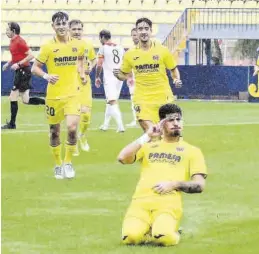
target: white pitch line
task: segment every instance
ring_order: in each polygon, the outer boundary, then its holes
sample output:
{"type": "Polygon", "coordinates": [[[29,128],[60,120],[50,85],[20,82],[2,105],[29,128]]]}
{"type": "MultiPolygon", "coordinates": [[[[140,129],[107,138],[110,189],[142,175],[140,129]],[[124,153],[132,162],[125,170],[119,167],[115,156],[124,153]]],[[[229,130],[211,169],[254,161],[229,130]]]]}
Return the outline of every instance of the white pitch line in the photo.
{"type": "MultiPolygon", "coordinates": [[[[235,123],[212,123],[194,124],[186,124],[183,126],[188,127],[200,127],[221,126],[226,126],[245,125],[258,125],[259,123],[259,122],[237,122],[235,123]]],[[[46,129],[36,130],[12,130],[2,131],[2,134],[11,134],[28,133],[48,133],[49,131],[47,127],[49,126],[43,124],[42,126],[46,126],[46,129]]],[[[98,128],[90,128],[87,130],[90,130],[95,131],[100,129],[98,128]]],[[[141,127],[128,127],[128,129],[138,129],[141,127]]],[[[36,124],[34,125],[28,125],[31,126],[40,126],[42,125],[36,124]]],[[[116,129],[115,127],[111,127],[110,130],[114,130],[116,129]]],[[[65,129],[62,129],[62,131],[65,131],[65,129]]],[[[21,125],[23,125],[22,123],[21,125]]]]}

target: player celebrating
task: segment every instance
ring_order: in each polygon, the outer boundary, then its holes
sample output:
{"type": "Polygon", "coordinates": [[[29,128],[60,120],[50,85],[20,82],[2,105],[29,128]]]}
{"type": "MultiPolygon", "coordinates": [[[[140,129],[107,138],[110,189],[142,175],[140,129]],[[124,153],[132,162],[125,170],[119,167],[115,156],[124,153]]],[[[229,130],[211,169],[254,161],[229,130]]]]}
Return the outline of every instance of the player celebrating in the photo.
{"type": "Polygon", "coordinates": [[[158,111],[159,107],[165,103],[173,101],[173,95],[171,90],[166,72],[166,68],[171,71],[176,87],[180,87],[181,85],[180,75],[176,65],[176,63],[172,55],[168,49],[160,44],[150,39],[152,30],[152,22],[146,18],[141,18],[136,21],[136,26],[138,37],[140,41],[139,46],[126,52],[124,56],[122,65],[120,70],[114,68],[114,74],[119,80],[123,80],[127,79],[127,75],[133,70],[136,82],[133,100],[135,110],[137,114],[137,118],[144,131],[147,131],[153,124],[159,122],[158,111]]]}
{"type": "Polygon", "coordinates": [[[126,146],[119,154],[118,159],[122,164],[133,164],[135,160],[141,162],[141,175],[132,202],[128,209],[123,223],[122,234],[122,239],[124,244],[139,244],[146,242],[145,236],[151,231],[152,242],[164,246],[177,245],[180,239],[178,232],[179,223],[182,215],[182,192],[189,193],[201,193],[204,189],[207,172],[203,155],[199,148],[193,146],[180,139],[180,136],[183,128],[182,117],[182,110],[175,104],[168,104],[161,106],[159,110],[160,125],[151,127],[145,134],[134,142],[126,146]],[[162,136],[162,140],[154,142],[147,143],[151,138],[156,136],[162,136]]]}
{"type": "Polygon", "coordinates": [[[41,77],[48,81],[46,105],[46,112],[48,121],[50,125],[50,145],[55,161],[56,165],[54,170],[56,179],[71,178],[75,177],[75,172],[71,162],[72,156],[76,149],[77,135],[77,127],[80,117],[79,85],[78,76],[78,71],[80,72],[80,76],[84,81],[85,77],[84,68],[84,45],[78,40],[70,38],[68,34],[69,28],[68,20],[69,18],[67,14],[63,12],[57,12],[52,17],[52,26],[56,34],[53,40],[50,41],[41,47],[40,52],[33,65],[32,70],[33,74],[41,77]],[[65,117],[66,120],[66,124],[68,132],[67,141],[65,149],[65,156],[63,164],[61,158],[60,131],[60,124],[65,117]],[[45,63],[47,67],[48,74],[43,71],[42,68],[45,63]]]}
{"type": "Polygon", "coordinates": [[[111,118],[114,118],[117,124],[117,132],[124,132],[125,130],[123,124],[121,113],[118,105],[118,101],[123,82],[115,78],[113,74],[113,68],[119,68],[121,65],[122,58],[124,54],[124,49],[119,45],[117,45],[111,41],[111,33],[107,30],[102,30],[99,34],[99,38],[102,45],[99,50],[98,55],[95,84],[98,89],[101,84],[101,80],[100,76],[103,68],[104,76],[104,88],[107,102],[106,107],[104,123],[99,129],[106,131],[109,127],[109,125],[111,118]]]}
{"type": "MultiPolygon", "coordinates": [[[[136,126],[137,122],[136,114],[135,111],[133,101],[134,86],[135,84],[134,76],[133,71],[129,76],[127,80],[127,84],[129,89],[131,99],[131,103],[133,116],[133,121],[130,123],[125,126],[131,127],[136,126]]],[[[136,28],[133,28],[131,31],[132,42],[133,41],[135,48],[138,45],[139,41],[136,28]]]]}
{"type": "Polygon", "coordinates": [[[85,49],[86,64],[85,68],[87,77],[87,84],[82,84],[81,80],[80,83],[81,83],[80,90],[81,114],[80,120],[79,131],[79,139],[81,146],[82,151],[89,151],[90,147],[87,141],[87,137],[86,135],[87,129],[90,123],[92,103],[92,90],[90,77],[89,75],[92,69],[96,64],[96,57],[93,45],[91,41],[87,40],[88,41],[82,40],[83,32],[83,25],[82,21],[78,20],[71,20],[69,23],[71,37],[75,38],[84,42],[86,51],[85,49]]]}
{"type": "Polygon", "coordinates": [[[34,57],[32,54],[32,52],[25,41],[20,35],[20,27],[18,23],[14,22],[9,22],[6,30],[6,34],[10,40],[10,45],[9,47],[12,59],[5,64],[1,70],[6,71],[10,65],[11,70],[15,71],[13,87],[9,96],[11,107],[11,120],[1,127],[1,129],[16,129],[16,118],[18,111],[18,97],[21,96],[23,103],[31,105],[36,105],[45,104],[45,100],[41,98],[35,97],[29,97],[29,93],[31,86],[31,73],[30,62],[34,57]]]}

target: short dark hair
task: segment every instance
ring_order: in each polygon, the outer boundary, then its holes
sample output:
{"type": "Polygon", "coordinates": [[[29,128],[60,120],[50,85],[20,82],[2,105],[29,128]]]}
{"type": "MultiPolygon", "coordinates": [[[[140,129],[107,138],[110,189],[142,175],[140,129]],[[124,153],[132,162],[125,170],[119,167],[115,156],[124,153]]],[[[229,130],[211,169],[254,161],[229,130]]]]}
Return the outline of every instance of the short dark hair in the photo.
{"type": "Polygon", "coordinates": [[[137,32],[137,29],[135,27],[131,29],[131,35],[133,31],[137,32]]]}
{"type": "Polygon", "coordinates": [[[149,19],[144,17],[139,19],[136,21],[136,28],[138,24],[144,22],[148,24],[151,29],[152,27],[152,21],[149,19]]]}
{"type": "Polygon", "coordinates": [[[180,116],[182,116],[182,112],[181,108],[177,105],[175,104],[170,103],[162,105],[159,109],[159,116],[160,120],[164,119],[168,116],[167,115],[171,114],[175,114],[176,113],[180,114],[180,116]]]}
{"type": "Polygon", "coordinates": [[[8,25],[11,31],[15,31],[13,32],[17,35],[21,34],[20,33],[20,27],[18,23],[14,22],[9,22],[8,25]]]}
{"type": "Polygon", "coordinates": [[[75,25],[80,24],[82,27],[83,29],[84,26],[82,21],[77,19],[72,19],[74,20],[69,21],[69,27],[71,28],[72,25],[75,25]]]}
{"type": "Polygon", "coordinates": [[[59,11],[60,12],[55,13],[52,17],[52,21],[54,24],[55,20],[61,21],[59,20],[69,20],[69,17],[67,13],[59,11]]]}
{"type": "Polygon", "coordinates": [[[111,39],[111,35],[110,31],[103,29],[105,30],[102,30],[100,31],[99,36],[101,39],[103,37],[108,40],[111,39]]]}

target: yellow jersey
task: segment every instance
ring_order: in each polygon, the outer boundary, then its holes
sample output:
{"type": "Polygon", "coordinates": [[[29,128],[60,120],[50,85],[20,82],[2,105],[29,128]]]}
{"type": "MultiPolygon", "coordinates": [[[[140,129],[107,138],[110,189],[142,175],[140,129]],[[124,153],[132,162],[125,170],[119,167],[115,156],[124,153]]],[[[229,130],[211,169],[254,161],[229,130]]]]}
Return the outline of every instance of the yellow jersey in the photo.
{"type": "MultiPolygon", "coordinates": [[[[156,197],[161,196],[154,192],[152,188],[153,187],[160,182],[167,181],[189,181],[193,175],[198,173],[207,175],[207,171],[203,154],[199,148],[193,146],[182,140],[174,143],[169,143],[162,140],[144,144],[137,153],[136,158],[141,164],[141,175],[132,199],[151,197],[156,197]]],[[[181,206],[181,192],[175,191],[167,195],[169,199],[170,196],[174,202],[178,202],[181,206]]]]}
{"type": "Polygon", "coordinates": [[[57,38],[55,37],[47,43],[41,46],[40,52],[36,59],[38,61],[46,65],[48,74],[57,75],[59,76],[59,80],[54,84],[48,84],[47,91],[47,99],[62,99],[73,96],[77,95],[79,90],[78,71],[78,57],[83,57],[85,49],[83,43],[77,39],[69,38],[69,41],[67,43],[63,43],[59,42],[57,38]]]}
{"type": "Polygon", "coordinates": [[[176,63],[169,49],[165,47],[159,43],[153,41],[150,49],[146,51],[140,49],[139,45],[136,47],[131,49],[126,52],[123,58],[123,62],[121,67],[121,71],[128,74],[133,70],[136,82],[134,94],[133,98],[133,102],[135,105],[140,104],[162,104],[168,101],[168,98],[172,98],[173,96],[172,92],[166,72],[166,68],[171,70],[176,67],[176,63]]]}

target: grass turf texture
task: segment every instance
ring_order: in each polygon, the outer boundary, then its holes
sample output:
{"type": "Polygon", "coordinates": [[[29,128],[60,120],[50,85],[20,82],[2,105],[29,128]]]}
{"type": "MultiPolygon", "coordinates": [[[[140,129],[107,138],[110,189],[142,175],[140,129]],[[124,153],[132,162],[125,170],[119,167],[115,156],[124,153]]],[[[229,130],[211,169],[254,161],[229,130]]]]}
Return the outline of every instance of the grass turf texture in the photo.
{"type": "MultiPolygon", "coordinates": [[[[184,195],[184,217],[181,224],[185,230],[180,243],[177,247],[164,248],[148,246],[132,247],[123,246],[120,242],[122,218],[130,201],[139,176],[139,165],[122,166],[116,161],[116,157],[121,148],[142,134],[141,128],[129,128],[123,134],[110,130],[102,133],[97,129],[103,120],[105,104],[103,100],[95,100],[93,106],[92,123],[88,134],[91,151],[87,153],[81,152],[80,156],[74,158],[74,164],[77,174],[75,180],[55,180],[53,174],[53,160],[48,145],[48,128],[44,113],[44,107],[25,106],[20,103],[16,130],[2,131],[2,253],[36,254],[62,254],[69,253],[118,254],[138,253],[161,254],[190,254],[226,254],[230,253],[240,254],[257,253],[259,246],[258,236],[259,230],[259,200],[258,196],[259,164],[258,156],[259,138],[259,104],[202,102],[178,102],[183,109],[185,122],[184,139],[202,149],[205,155],[209,171],[209,175],[205,192],[200,195],[184,195]]],[[[130,122],[132,117],[129,101],[122,101],[120,105],[125,123],[130,122]]],[[[6,97],[2,97],[2,124],[9,116],[9,103],[6,97]]],[[[61,140],[65,139],[64,133],[61,140]]]]}

